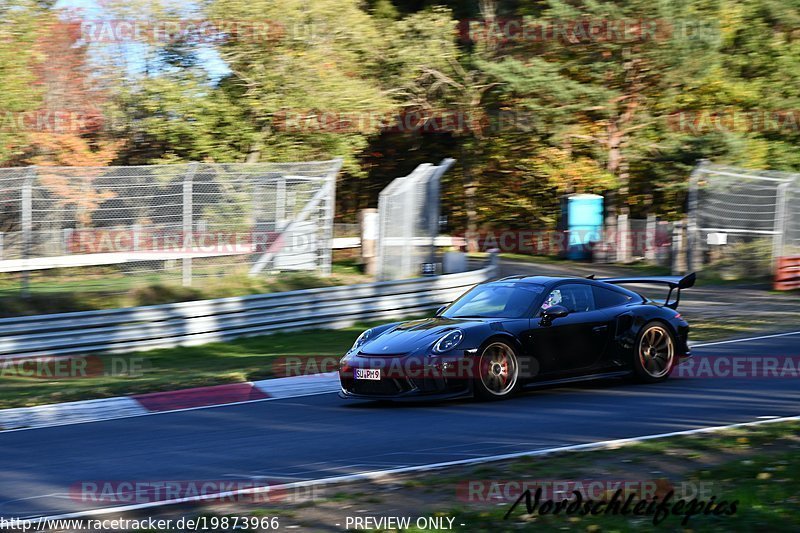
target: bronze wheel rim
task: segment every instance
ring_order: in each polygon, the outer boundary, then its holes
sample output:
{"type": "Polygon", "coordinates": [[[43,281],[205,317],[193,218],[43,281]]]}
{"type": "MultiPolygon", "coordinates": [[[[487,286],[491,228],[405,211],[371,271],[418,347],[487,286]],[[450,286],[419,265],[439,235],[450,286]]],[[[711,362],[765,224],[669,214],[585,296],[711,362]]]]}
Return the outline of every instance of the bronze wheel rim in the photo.
{"type": "Polygon", "coordinates": [[[486,347],[481,355],[479,365],[481,382],[488,393],[498,396],[505,396],[513,390],[518,378],[518,366],[516,357],[510,347],[503,343],[497,342],[486,347]]]}
{"type": "Polygon", "coordinates": [[[640,363],[643,370],[652,378],[661,378],[668,374],[671,370],[674,357],[674,348],[671,336],[663,326],[651,326],[645,331],[640,340],[638,351],[640,363]]]}

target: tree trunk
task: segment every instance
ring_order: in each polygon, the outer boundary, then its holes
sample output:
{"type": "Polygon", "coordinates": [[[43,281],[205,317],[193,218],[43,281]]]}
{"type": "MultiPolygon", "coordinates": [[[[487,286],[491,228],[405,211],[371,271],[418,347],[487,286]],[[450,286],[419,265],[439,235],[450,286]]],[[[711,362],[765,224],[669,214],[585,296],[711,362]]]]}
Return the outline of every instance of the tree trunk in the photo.
{"type": "Polygon", "coordinates": [[[629,173],[628,166],[622,151],[623,143],[625,136],[623,131],[615,120],[609,122],[607,143],[608,151],[607,171],[618,178],[619,182],[619,187],[618,191],[612,191],[607,195],[608,201],[608,212],[613,215],[622,214],[627,214],[628,209],[626,204],[619,204],[626,201],[629,191],[629,173]]]}
{"type": "Polygon", "coordinates": [[[466,228],[467,252],[475,252],[479,251],[477,235],[477,217],[476,198],[477,185],[472,175],[471,166],[463,143],[461,149],[461,157],[463,172],[464,202],[467,226],[466,228]]]}
{"type": "Polygon", "coordinates": [[[259,136],[253,144],[249,151],[247,156],[245,162],[251,164],[256,163],[260,160],[262,151],[265,144],[266,137],[270,134],[270,128],[267,124],[260,132],[259,136]]]}

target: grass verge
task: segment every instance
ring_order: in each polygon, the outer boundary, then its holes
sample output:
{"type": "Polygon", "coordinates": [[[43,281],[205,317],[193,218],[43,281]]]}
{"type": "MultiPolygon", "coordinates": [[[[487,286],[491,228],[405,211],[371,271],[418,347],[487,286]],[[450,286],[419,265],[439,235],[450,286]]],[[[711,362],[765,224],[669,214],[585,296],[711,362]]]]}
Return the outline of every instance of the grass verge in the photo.
{"type": "MultiPolygon", "coordinates": [[[[588,262],[573,261],[551,256],[538,256],[514,253],[501,253],[499,258],[507,260],[562,266],[565,268],[572,266],[582,268],[591,267],[594,263],[588,262]]],[[[607,266],[624,268],[641,275],[669,275],[670,271],[669,267],[655,265],[644,262],[635,262],[631,263],[625,263],[597,264],[600,268],[607,266]]],[[[478,257],[475,253],[470,256],[478,257]]]]}
{"type": "MultiPolygon", "coordinates": [[[[329,357],[328,362],[341,357],[363,330],[384,322],[364,322],[344,329],[289,332],[239,339],[230,342],[205,344],[200,346],[160,349],[134,353],[81,358],[75,360],[80,364],[86,363],[85,370],[76,369],[74,378],[52,379],[20,376],[16,366],[0,367],[0,408],[18,407],[134,394],[250,381],[285,376],[285,371],[278,365],[283,357],[300,356],[329,357]],[[103,367],[100,372],[93,372],[96,364],[103,367]]],[[[61,375],[70,375],[68,367],[61,375]]]]}
{"type": "MultiPolygon", "coordinates": [[[[146,513],[161,518],[193,517],[276,516],[282,528],[299,528],[303,531],[342,530],[349,517],[409,516],[413,525],[418,517],[452,518],[454,531],[514,532],[527,530],[581,532],[630,532],[648,530],[709,532],[792,531],[800,530],[800,462],[796,461],[800,450],[800,422],[779,422],[697,435],[652,440],[615,449],[559,454],[392,476],[375,480],[321,487],[319,491],[299,494],[283,493],[273,501],[258,503],[208,503],[197,506],[166,507],[146,513]],[[519,493],[508,483],[513,481],[546,487],[565,482],[585,488],[600,482],[600,491],[624,480],[638,499],[641,494],[636,487],[658,487],[648,492],[645,501],[662,501],[670,490],[676,490],[672,501],[737,502],[734,515],[698,514],[681,524],[686,512],[670,514],[654,527],[653,513],[636,516],[601,512],[595,515],[541,513],[539,507],[529,514],[522,503],[505,517],[519,493]],[[480,489],[470,492],[464,488],[478,481],[480,489]]],[[[613,496],[614,487],[604,492],[588,494],[596,501],[613,496]]],[[[433,528],[411,527],[405,531],[437,531],[433,528]]],[[[395,531],[390,529],[370,529],[374,531],[395,531]]]]}
{"type": "MultiPolygon", "coordinates": [[[[298,356],[320,358],[329,366],[344,354],[363,330],[387,322],[367,322],[337,330],[310,330],[299,332],[289,332],[239,339],[224,343],[213,343],[191,347],[180,347],[114,355],[100,355],[74,359],[78,364],[86,364],[86,369],[71,372],[68,361],[66,375],[78,376],[54,379],[46,375],[46,368],[40,377],[22,377],[16,366],[0,367],[0,409],[101,398],[249,381],[286,376],[282,358],[298,356]]],[[[770,327],[769,323],[756,320],[719,322],[689,319],[692,325],[691,338],[696,341],[705,341],[764,331],[770,327]]],[[[313,372],[315,367],[313,363],[303,371],[313,372]]],[[[320,371],[333,369],[317,365],[320,371]]]]}
{"type": "Polygon", "coordinates": [[[182,287],[179,264],[172,274],[127,272],[117,269],[100,267],[83,269],[56,269],[32,276],[29,296],[20,296],[16,275],[0,274],[0,317],[6,317],[138,306],[287,291],[311,288],[346,285],[373,281],[363,274],[353,258],[341,258],[332,264],[332,275],[324,276],[311,272],[289,272],[251,277],[243,267],[218,267],[214,271],[197,269],[193,287],[182,287]]]}

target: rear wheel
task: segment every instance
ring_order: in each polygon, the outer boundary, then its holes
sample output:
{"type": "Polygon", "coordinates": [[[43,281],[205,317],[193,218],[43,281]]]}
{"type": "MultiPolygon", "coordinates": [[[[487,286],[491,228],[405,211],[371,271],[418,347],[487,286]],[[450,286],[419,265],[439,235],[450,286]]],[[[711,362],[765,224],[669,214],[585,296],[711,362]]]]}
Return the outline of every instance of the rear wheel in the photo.
{"type": "Polygon", "coordinates": [[[637,378],[641,381],[650,383],[664,381],[669,375],[674,363],[675,352],[673,336],[666,326],[659,322],[650,322],[643,327],[637,340],[634,367],[637,378]]]}
{"type": "Polygon", "coordinates": [[[485,347],[477,361],[477,370],[478,376],[475,377],[475,392],[477,397],[487,400],[497,400],[511,396],[517,389],[519,371],[518,358],[513,348],[504,342],[500,341],[495,341],[485,347]]]}

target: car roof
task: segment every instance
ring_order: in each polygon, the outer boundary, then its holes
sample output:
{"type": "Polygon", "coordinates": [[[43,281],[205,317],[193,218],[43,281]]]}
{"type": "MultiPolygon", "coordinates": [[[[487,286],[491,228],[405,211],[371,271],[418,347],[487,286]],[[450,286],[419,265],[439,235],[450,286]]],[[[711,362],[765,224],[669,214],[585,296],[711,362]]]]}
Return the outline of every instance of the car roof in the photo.
{"type": "Polygon", "coordinates": [[[514,276],[509,276],[494,281],[503,282],[513,281],[515,282],[528,283],[540,285],[549,285],[556,282],[568,280],[581,281],[586,281],[585,278],[581,278],[565,276],[541,276],[519,275],[514,276]]]}
{"type": "Polygon", "coordinates": [[[527,283],[545,286],[550,286],[557,283],[566,281],[578,283],[583,283],[595,286],[598,286],[610,289],[629,295],[644,298],[640,294],[623,287],[588,278],[569,276],[541,276],[520,275],[508,276],[488,283],[499,282],[512,282],[527,283]]]}

